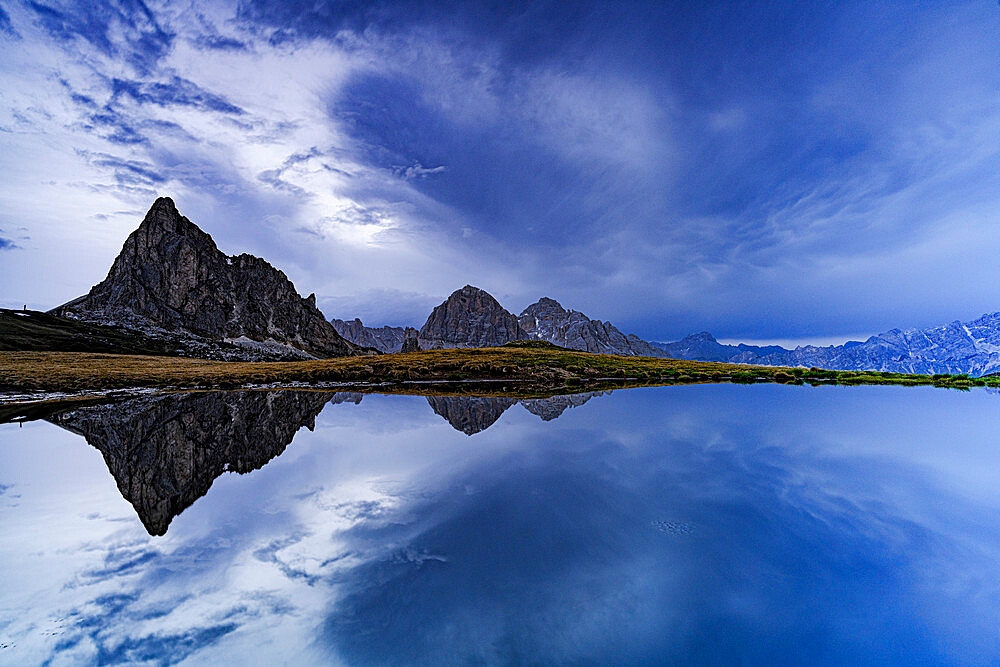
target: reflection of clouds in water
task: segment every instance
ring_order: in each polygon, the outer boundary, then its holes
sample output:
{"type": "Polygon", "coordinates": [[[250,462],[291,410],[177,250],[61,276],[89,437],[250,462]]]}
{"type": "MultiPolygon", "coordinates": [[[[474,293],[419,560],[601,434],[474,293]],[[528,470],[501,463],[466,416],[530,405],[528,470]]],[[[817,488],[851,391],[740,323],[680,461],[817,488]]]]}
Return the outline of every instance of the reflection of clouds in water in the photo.
{"type": "MultiPolygon", "coordinates": [[[[964,396],[915,416],[899,409],[925,395],[888,390],[865,398],[882,419],[859,418],[844,395],[773,388],[712,387],[614,394],[565,420],[548,424],[519,409],[471,441],[429,411],[422,397],[366,397],[360,405],[324,411],[313,435],[303,429],[286,452],[249,476],[224,475],[158,539],[149,538],[138,524],[112,521],[131,509],[119,497],[100,503],[80,503],[73,479],[97,480],[111,496],[116,493],[97,451],[68,440],[66,451],[95,454],[95,469],[68,468],[63,479],[40,467],[46,495],[67,484],[66,505],[86,529],[35,547],[45,552],[45,585],[58,591],[21,605],[21,620],[0,632],[0,642],[21,642],[44,631],[61,634],[33,639],[22,663],[51,657],[79,662],[193,659],[200,663],[250,661],[347,662],[618,662],[692,657],[707,662],[788,662],[791,655],[820,661],[887,661],[940,656],[941,661],[987,662],[999,649],[989,638],[997,622],[997,532],[981,496],[969,496],[925,456],[911,462],[912,450],[869,445],[898,430],[897,445],[943,416],[958,417],[964,396]]],[[[9,571],[13,553],[9,548],[0,562],[9,571]]]]}
{"type": "Polygon", "coordinates": [[[969,652],[968,639],[980,644],[997,619],[997,583],[984,580],[999,560],[995,528],[977,544],[963,544],[964,516],[982,513],[964,502],[943,508],[935,531],[910,519],[908,508],[879,501],[875,494],[885,484],[903,484],[933,504],[942,494],[919,469],[890,467],[877,460],[838,460],[801,453],[793,458],[777,448],[705,450],[695,442],[652,443],[644,452],[607,443],[586,448],[546,439],[547,459],[518,453],[498,469],[467,471],[481,490],[471,497],[455,492],[461,479],[406,513],[421,518],[418,532],[411,522],[394,523],[391,513],[377,525],[356,529],[360,545],[394,545],[383,553],[375,552],[343,581],[349,594],[337,604],[325,625],[325,638],[352,663],[439,664],[450,662],[517,662],[630,661],[785,662],[796,656],[850,662],[969,652]],[[961,592],[973,584],[986,585],[980,617],[963,628],[940,617],[970,611],[961,592]],[[439,554],[440,562],[406,558],[403,554],[439,554]],[[846,467],[850,471],[848,488],[840,486],[846,467]],[[683,540],[665,539],[664,532],[685,535],[683,540]],[[956,561],[971,566],[971,571],[955,570],[956,561]],[[940,634],[928,633],[929,615],[940,634]]]}

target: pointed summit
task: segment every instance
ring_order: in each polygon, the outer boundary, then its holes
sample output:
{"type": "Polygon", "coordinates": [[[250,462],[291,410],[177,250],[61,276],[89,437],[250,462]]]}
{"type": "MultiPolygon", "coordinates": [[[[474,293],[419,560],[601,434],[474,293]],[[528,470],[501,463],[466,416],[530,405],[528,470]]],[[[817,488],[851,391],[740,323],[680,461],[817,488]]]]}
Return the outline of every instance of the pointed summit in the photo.
{"type": "Polygon", "coordinates": [[[86,295],[53,310],[55,314],[98,323],[116,324],[144,330],[159,329],[216,340],[232,339],[246,342],[255,350],[269,349],[280,356],[317,357],[343,356],[362,352],[358,347],[344,340],[316,307],[314,295],[303,299],[285,275],[262,259],[247,254],[229,258],[218,249],[212,237],[178,212],[172,200],[163,196],[155,201],[138,228],[129,235],[106,278],[86,295]]]}
{"type": "Polygon", "coordinates": [[[518,324],[517,318],[505,309],[486,291],[470,285],[466,286],[450,295],[448,299],[434,309],[421,329],[418,338],[421,349],[433,349],[467,347],[485,347],[502,345],[508,342],[527,337],[518,324]]]}
{"type": "Polygon", "coordinates": [[[218,250],[212,237],[179,213],[172,199],[168,197],[159,197],[151,206],[139,226],[130,236],[123,248],[123,253],[127,250],[144,250],[162,244],[172,237],[180,237],[188,239],[196,246],[218,250]]]}
{"type": "Polygon", "coordinates": [[[147,215],[156,211],[166,211],[174,214],[178,214],[176,207],[173,201],[170,197],[158,197],[152,205],[147,215]]]}

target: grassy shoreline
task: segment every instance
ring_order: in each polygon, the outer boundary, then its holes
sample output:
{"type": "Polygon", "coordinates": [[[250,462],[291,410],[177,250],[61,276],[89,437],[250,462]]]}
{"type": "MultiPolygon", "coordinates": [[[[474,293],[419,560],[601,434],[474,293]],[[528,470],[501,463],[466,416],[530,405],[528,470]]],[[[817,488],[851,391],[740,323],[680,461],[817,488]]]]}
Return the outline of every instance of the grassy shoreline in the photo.
{"type": "Polygon", "coordinates": [[[254,386],[288,386],[379,384],[382,392],[394,384],[399,392],[420,391],[412,382],[475,382],[516,384],[529,391],[574,393],[604,382],[636,386],[714,382],[755,383],[932,386],[963,389],[979,386],[1000,387],[1000,377],[974,378],[964,375],[930,375],[776,367],[595,354],[568,350],[549,345],[517,345],[494,348],[455,349],[295,362],[222,362],[176,357],[108,354],[79,352],[0,352],[0,393],[13,394],[73,393],[136,389],[230,389],[254,386]]]}

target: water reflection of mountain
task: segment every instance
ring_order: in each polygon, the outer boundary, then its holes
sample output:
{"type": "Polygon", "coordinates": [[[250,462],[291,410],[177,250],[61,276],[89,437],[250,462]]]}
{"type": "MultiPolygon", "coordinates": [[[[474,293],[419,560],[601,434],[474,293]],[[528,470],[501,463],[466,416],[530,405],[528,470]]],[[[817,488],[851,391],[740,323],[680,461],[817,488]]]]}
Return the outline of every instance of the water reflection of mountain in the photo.
{"type": "Polygon", "coordinates": [[[492,426],[508,408],[519,402],[528,411],[547,422],[560,417],[567,408],[583,405],[592,398],[606,392],[592,392],[582,394],[559,396],[542,399],[523,399],[519,401],[514,399],[478,397],[427,397],[428,402],[435,413],[446,419],[456,429],[471,436],[492,426]]]}
{"type": "MultiPolygon", "coordinates": [[[[361,403],[361,393],[294,391],[217,391],[146,396],[113,403],[83,407],[49,416],[49,421],[82,436],[101,453],[124,498],[131,503],[150,535],[163,535],[174,518],[207,492],[216,478],[226,471],[245,473],[258,469],[283,452],[301,427],[313,428],[316,417],[328,403],[361,403]]],[[[494,424],[506,410],[518,402],[514,399],[474,397],[427,397],[430,407],[457,430],[472,436],[494,424]]],[[[597,393],[519,401],[528,411],[547,421],[557,418],[568,408],[584,404],[597,393]]]]}
{"type": "Polygon", "coordinates": [[[566,409],[581,406],[596,396],[601,396],[608,392],[603,391],[553,397],[544,399],[526,399],[520,401],[521,405],[530,412],[538,416],[544,421],[551,421],[561,416],[566,409]]]}
{"type": "Polygon", "coordinates": [[[427,401],[434,412],[447,420],[452,427],[469,435],[475,434],[484,430],[496,422],[505,411],[517,402],[515,399],[475,397],[427,397],[427,401]]]}
{"type": "Polygon", "coordinates": [[[85,407],[49,417],[51,422],[85,437],[88,443],[100,450],[124,498],[132,504],[148,532],[153,535],[164,535],[172,519],[206,493],[218,476],[227,471],[245,473],[258,469],[282,452],[302,426],[313,429],[315,418],[328,402],[361,401],[361,394],[298,391],[268,392],[247,391],[174,394],[137,398],[117,403],[85,407]]]}

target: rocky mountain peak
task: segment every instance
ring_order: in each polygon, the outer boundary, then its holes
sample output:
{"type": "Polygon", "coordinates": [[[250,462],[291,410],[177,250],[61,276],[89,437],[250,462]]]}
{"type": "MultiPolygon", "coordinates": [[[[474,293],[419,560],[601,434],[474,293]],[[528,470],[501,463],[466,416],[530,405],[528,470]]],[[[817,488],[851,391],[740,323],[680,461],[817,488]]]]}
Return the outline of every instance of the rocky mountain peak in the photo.
{"type": "Polygon", "coordinates": [[[55,314],[93,322],[124,325],[143,330],[150,328],[185,333],[213,340],[230,339],[247,340],[257,348],[269,346],[306,357],[327,357],[361,353],[358,347],[344,340],[316,307],[314,295],[303,299],[285,275],[261,258],[246,254],[229,258],[218,249],[212,237],[178,212],[172,200],[163,196],[156,200],[137,229],[128,236],[107,277],[87,294],[54,310],[55,314]]]}
{"type": "Polygon", "coordinates": [[[568,312],[563,308],[559,302],[548,297],[542,297],[536,302],[530,305],[524,309],[518,319],[526,316],[533,317],[549,317],[559,315],[564,315],[568,312]]]}
{"type": "Polygon", "coordinates": [[[421,349],[433,349],[463,347],[484,347],[501,345],[526,336],[519,325],[516,317],[502,307],[492,295],[474,286],[467,285],[453,293],[441,304],[434,309],[419,332],[418,338],[421,349]]]}
{"type": "Polygon", "coordinates": [[[556,301],[548,297],[544,297],[526,308],[518,318],[519,324],[528,337],[548,341],[565,348],[600,353],[630,355],[664,356],[659,349],[633,335],[625,335],[610,323],[591,319],[582,313],[574,310],[566,310],[556,301]]]}

